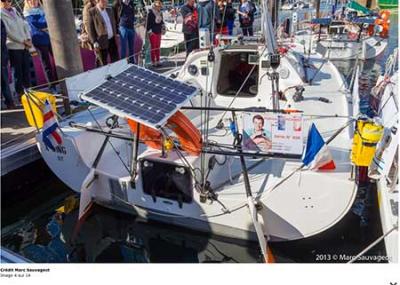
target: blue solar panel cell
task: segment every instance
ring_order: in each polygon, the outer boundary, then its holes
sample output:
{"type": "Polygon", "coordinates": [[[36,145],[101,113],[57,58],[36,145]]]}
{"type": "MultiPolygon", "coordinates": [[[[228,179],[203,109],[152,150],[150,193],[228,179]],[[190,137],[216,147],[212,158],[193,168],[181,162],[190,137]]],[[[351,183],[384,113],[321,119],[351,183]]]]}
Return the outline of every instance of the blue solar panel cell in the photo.
{"type": "Polygon", "coordinates": [[[105,82],[81,96],[84,100],[104,108],[117,115],[129,118],[154,128],[161,126],[183,105],[197,93],[197,88],[165,76],[158,74],[146,69],[133,65],[114,77],[108,78],[105,82]]]}

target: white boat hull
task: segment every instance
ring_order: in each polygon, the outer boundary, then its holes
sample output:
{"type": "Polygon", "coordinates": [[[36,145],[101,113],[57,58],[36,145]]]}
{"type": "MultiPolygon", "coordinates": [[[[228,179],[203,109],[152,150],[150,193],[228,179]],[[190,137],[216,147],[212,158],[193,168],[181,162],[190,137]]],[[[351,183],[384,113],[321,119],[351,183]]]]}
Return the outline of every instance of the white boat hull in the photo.
{"type": "MultiPolygon", "coordinates": [[[[395,166],[398,162],[395,155],[396,151],[398,152],[399,139],[399,135],[392,133],[392,127],[396,128],[398,133],[398,71],[390,79],[390,83],[387,84],[380,99],[380,116],[385,127],[385,133],[389,133],[392,139],[386,147],[380,159],[378,170],[381,174],[381,178],[377,180],[377,188],[378,204],[383,234],[387,234],[384,240],[385,244],[386,254],[390,263],[398,263],[398,204],[399,200],[398,193],[398,182],[396,174],[398,170],[395,166]]],[[[383,76],[378,80],[377,85],[382,84],[383,76]]]]}
{"type": "MultiPolygon", "coordinates": [[[[195,189],[190,189],[193,201],[180,203],[179,201],[145,193],[142,166],[138,163],[138,174],[135,180],[131,180],[130,165],[132,154],[131,141],[112,138],[105,148],[104,153],[95,169],[95,179],[85,187],[81,185],[93,168],[93,164],[105,138],[103,134],[96,133],[70,127],[68,122],[72,121],[96,128],[99,121],[103,130],[110,131],[103,122],[111,115],[99,108],[79,113],[62,123],[64,150],[55,152],[46,151],[38,135],[39,147],[44,159],[56,175],[76,192],[81,192],[81,201],[93,201],[111,208],[133,213],[145,218],[152,219],[201,231],[243,239],[256,240],[253,222],[248,210],[242,169],[238,157],[227,157],[222,165],[216,164],[208,179],[220,202],[207,200],[204,204],[195,189]]],[[[351,208],[357,192],[356,185],[351,179],[351,165],[349,159],[351,143],[351,129],[347,128],[335,138],[329,146],[335,161],[336,169],[332,171],[296,171],[302,164],[301,159],[272,158],[266,159],[246,159],[252,193],[259,205],[258,217],[265,235],[274,241],[302,239],[321,233],[339,222],[351,208]],[[274,187],[281,181],[290,175],[294,170],[296,173],[279,186],[274,187]]],[[[294,54],[289,54],[283,58],[281,64],[288,76],[279,83],[283,91],[293,85],[303,84],[302,77],[313,78],[313,85],[304,85],[306,100],[300,102],[284,101],[280,103],[283,108],[297,108],[312,114],[328,114],[343,116],[345,118],[306,120],[303,130],[305,135],[311,123],[315,123],[326,140],[336,131],[348,123],[346,116],[351,115],[351,109],[348,103],[348,94],[342,77],[332,63],[324,63],[319,55],[311,55],[309,63],[322,66],[317,74],[310,69],[302,73],[294,54]],[[324,97],[328,99],[328,103],[317,100],[321,93],[321,83],[324,87],[324,97]]],[[[192,75],[187,71],[188,65],[202,65],[206,60],[209,51],[200,51],[191,55],[180,72],[178,79],[189,82],[195,82],[202,90],[215,93],[214,104],[226,107],[233,97],[218,95],[217,85],[211,86],[203,75],[192,75]]],[[[185,166],[175,150],[169,152],[166,158],[160,157],[160,151],[152,149],[140,144],[138,161],[148,160],[154,163],[185,166]]],[[[265,95],[248,98],[238,98],[233,107],[267,106],[271,103],[266,95],[271,93],[267,82],[263,82],[258,93],[265,95]]],[[[233,139],[228,130],[215,128],[223,112],[210,112],[210,135],[217,137],[220,143],[231,144],[233,139]]],[[[120,125],[115,131],[131,138],[131,131],[125,120],[120,119],[120,125]]],[[[201,117],[197,111],[187,111],[186,114],[199,129],[201,125],[201,117]]],[[[201,164],[200,157],[185,154],[186,161],[195,168],[199,168],[201,164]]],[[[258,82],[266,81],[265,70],[260,69],[258,82]]],[[[216,50],[215,66],[220,65],[222,55],[216,50]]],[[[200,97],[192,99],[192,104],[199,105],[200,97]]],[[[218,76],[217,72],[210,70],[208,76],[218,76]]],[[[217,159],[221,162],[225,156],[217,155],[217,159]]],[[[205,154],[206,162],[210,158],[211,154],[205,154]]],[[[286,96],[292,96],[291,90],[286,96]]]]}
{"type": "Polygon", "coordinates": [[[382,54],[386,49],[388,43],[387,39],[374,36],[375,37],[362,38],[360,41],[347,39],[347,35],[344,35],[339,38],[331,38],[324,34],[320,35],[320,41],[318,34],[305,30],[301,30],[296,33],[295,38],[296,42],[303,45],[306,50],[311,50],[312,53],[319,53],[325,58],[332,60],[354,59],[358,58],[364,60],[375,58],[382,54]]]}

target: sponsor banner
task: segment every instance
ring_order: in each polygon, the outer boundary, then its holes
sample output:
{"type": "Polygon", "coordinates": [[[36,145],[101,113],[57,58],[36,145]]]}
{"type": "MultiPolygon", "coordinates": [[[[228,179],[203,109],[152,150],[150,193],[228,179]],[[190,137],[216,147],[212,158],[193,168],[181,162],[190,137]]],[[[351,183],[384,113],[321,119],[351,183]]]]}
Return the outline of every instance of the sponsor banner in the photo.
{"type": "Polygon", "coordinates": [[[276,153],[298,155],[302,155],[303,151],[303,120],[301,114],[287,114],[269,113],[265,114],[247,113],[243,113],[243,149],[247,151],[267,152],[276,153]]]}

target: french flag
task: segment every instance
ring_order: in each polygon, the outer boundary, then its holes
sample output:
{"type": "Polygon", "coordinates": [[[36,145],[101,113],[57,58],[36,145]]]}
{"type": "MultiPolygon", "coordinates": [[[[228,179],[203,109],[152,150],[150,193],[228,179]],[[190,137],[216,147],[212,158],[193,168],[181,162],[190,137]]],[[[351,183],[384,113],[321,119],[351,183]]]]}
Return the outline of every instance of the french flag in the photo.
{"type": "Polygon", "coordinates": [[[336,168],[336,167],[331,154],[328,148],[321,135],[316,127],[314,123],[313,123],[309,131],[307,142],[306,149],[303,155],[303,161],[304,165],[309,166],[309,169],[316,170],[332,170],[336,168]]]}
{"type": "Polygon", "coordinates": [[[42,139],[45,145],[53,151],[55,151],[55,146],[58,145],[62,144],[62,140],[58,127],[58,123],[52,110],[50,102],[46,99],[44,109],[43,122],[43,126],[42,139]]]}

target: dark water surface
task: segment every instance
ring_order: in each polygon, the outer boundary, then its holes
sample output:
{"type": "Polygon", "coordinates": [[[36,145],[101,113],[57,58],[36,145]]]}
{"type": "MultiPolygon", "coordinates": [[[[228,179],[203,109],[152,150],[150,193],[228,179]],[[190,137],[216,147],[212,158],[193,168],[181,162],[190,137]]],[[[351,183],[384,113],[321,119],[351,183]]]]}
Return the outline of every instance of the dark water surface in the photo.
{"type": "MultiPolygon", "coordinates": [[[[34,262],[46,263],[89,262],[146,263],[150,262],[173,263],[194,263],[217,262],[252,263],[261,261],[258,244],[241,241],[235,241],[160,224],[141,221],[134,217],[99,207],[95,207],[93,212],[82,226],[78,234],[74,234],[77,218],[78,197],[52,174],[43,161],[38,161],[2,178],[1,221],[2,233],[1,237],[3,246],[21,254],[34,262]]],[[[270,243],[277,262],[319,263],[324,262],[346,262],[337,256],[354,256],[382,234],[377,205],[376,191],[373,185],[363,185],[360,189],[356,205],[339,224],[318,236],[294,242],[270,243]]],[[[398,35],[397,14],[391,16],[392,23],[388,48],[384,54],[375,60],[363,62],[361,77],[366,78],[361,97],[363,103],[368,102],[368,92],[382,72],[387,58],[397,46],[398,35]]],[[[354,61],[334,62],[348,80],[354,65],[354,61]]],[[[385,256],[383,242],[368,252],[368,256],[385,256]]],[[[368,112],[368,103],[364,108],[368,112]]]]}

